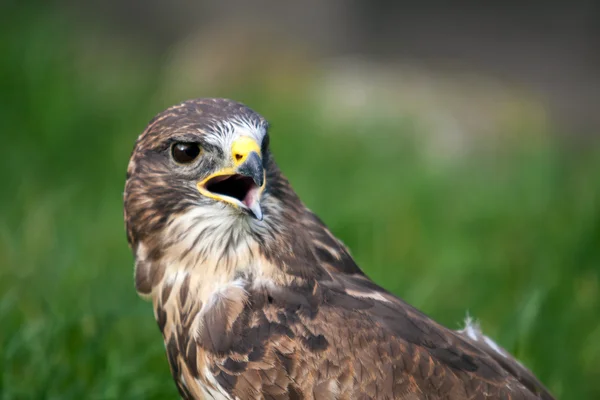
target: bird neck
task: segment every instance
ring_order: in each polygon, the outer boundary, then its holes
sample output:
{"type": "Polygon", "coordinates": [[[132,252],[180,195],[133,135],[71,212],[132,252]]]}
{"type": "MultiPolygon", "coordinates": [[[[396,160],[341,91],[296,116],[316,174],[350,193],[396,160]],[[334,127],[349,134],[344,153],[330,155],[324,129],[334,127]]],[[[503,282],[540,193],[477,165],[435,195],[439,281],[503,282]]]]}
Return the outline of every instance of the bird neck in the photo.
{"type": "Polygon", "coordinates": [[[136,286],[141,294],[151,297],[155,304],[162,304],[164,310],[169,296],[173,290],[187,294],[200,304],[210,303],[215,294],[232,285],[237,286],[250,284],[254,281],[277,285],[331,279],[331,272],[339,273],[362,274],[345,247],[310,210],[305,207],[282,174],[275,170],[268,178],[268,185],[261,200],[264,216],[263,222],[235,212],[224,212],[221,204],[210,207],[197,207],[175,216],[169,221],[161,234],[139,243],[136,250],[136,286]]]}
{"type": "Polygon", "coordinates": [[[286,275],[304,279],[330,279],[330,272],[354,274],[363,274],[350,255],[348,250],[340,240],[336,238],[322,221],[302,203],[288,181],[274,165],[268,177],[268,186],[264,200],[265,224],[267,228],[262,231],[256,229],[254,233],[261,244],[260,249],[265,258],[275,265],[277,270],[286,275]]]}

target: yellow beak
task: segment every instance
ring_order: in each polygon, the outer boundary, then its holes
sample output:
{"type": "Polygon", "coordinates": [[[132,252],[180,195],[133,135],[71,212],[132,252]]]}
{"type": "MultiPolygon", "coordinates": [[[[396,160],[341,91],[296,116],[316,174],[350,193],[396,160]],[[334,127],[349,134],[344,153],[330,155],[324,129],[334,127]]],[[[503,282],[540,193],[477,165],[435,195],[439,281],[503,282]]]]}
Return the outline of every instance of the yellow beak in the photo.
{"type": "Polygon", "coordinates": [[[257,142],[249,137],[243,136],[233,141],[231,149],[231,167],[227,167],[212,174],[197,184],[198,191],[204,196],[227,203],[247,211],[258,220],[262,220],[263,215],[260,205],[260,196],[265,186],[265,172],[262,165],[261,150],[257,142]]]}

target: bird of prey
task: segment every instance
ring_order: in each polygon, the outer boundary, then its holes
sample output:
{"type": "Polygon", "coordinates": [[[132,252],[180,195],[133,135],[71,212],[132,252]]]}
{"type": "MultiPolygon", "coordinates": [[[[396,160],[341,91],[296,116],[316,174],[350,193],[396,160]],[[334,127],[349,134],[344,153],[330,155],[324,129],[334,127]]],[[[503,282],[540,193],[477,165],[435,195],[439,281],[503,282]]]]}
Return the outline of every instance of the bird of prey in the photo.
{"type": "Polygon", "coordinates": [[[155,317],[162,332],[172,375],[181,396],[186,399],[451,399],[553,399],[532,373],[470,323],[463,331],[449,330],[371,281],[356,264],[346,248],[313,212],[306,208],[278,168],[269,149],[268,123],[262,116],[242,104],[226,99],[195,99],[178,104],[157,115],[138,138],[128,166],[124,200],[124,215],[129,243],[135,258],[135,283],[138,293],[152,300],[155,317]]]}

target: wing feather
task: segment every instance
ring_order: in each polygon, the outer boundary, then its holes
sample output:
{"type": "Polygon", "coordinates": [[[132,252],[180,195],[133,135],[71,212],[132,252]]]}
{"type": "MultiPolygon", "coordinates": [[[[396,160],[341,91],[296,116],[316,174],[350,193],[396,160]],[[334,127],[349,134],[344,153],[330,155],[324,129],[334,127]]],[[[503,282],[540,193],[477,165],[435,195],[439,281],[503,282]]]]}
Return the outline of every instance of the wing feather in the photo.
{"type": "MultiPolygon", "coordinates": [[[[248,288],[249,300],[229,329],[219,330],[220,342],[231,344],[228,351],[215,351],[214,338],[205,343],[202,335],[187,337],[206,357],[206,363],[222,390],[233,398],[291,398],[295,395],[299,398],[434,399],[472,399],[486,393],[488,397],[512,399],[553,399],[540,384],[531,385],[528,380],[532,375],[522,366],[518,369],[495,357],[476,340],[441,326],[401,300],[383,292],[383,300],[357,297],[342,292],[344,281],[339,281],[328,284],[306,284],[288,287],[248,288]],[[321,299],[315,312],[312,299],[314,295],[321,299]]],[[[357,290],[357,285],[352,282],[348,285],[357,290]]],[[[174,345],[167,348],[177,351],[174,345]]]]}

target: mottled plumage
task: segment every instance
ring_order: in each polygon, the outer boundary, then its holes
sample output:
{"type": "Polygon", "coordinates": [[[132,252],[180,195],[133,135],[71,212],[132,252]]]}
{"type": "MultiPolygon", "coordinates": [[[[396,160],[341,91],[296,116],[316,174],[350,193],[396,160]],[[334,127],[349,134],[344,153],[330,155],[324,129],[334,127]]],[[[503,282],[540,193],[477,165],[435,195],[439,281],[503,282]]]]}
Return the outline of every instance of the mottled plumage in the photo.
{"type": "Polygon", "coordinates": [[[485,399],[553,399],[539,381],[525,368],[471,324],[462,331],[449,330],[369,280],[354,262],[347,249],[301,201],[278,169],[269,151],[266,119],[241,104],[225,99],[198,99],[175,106],[156,116],[138,139],[128,168],[125,192],[125,217],[128,239],[135,256],[135,282],[138,293],[152,299],[156,319],[164,338],[169,364],[181,396],[188,399],[485,399]]]}

